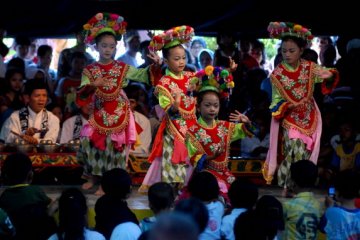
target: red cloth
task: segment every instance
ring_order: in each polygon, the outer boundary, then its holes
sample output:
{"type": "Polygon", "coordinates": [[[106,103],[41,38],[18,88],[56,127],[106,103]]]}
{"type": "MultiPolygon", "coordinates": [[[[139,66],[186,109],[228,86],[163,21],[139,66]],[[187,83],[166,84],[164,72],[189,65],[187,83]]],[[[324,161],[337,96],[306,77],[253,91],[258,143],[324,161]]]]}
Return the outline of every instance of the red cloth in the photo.
{"type": "Polygon", "coordinates": [[[166,129],[166,120],[164,119],[161,123],[158,129],[158,131],[154,140],[153,144],[153,148],[148,158],[148,160],[151,164],[155,158],[162,155],[163,145],[163,138],[164,132],[166,129]]]}
{"type": "Polygon", "coordinates": [[[142,127],[136,122],[135,121],[136,130],[138,135],[140,135],[143,131],[142,127]]]}
{"type": "Polygon", "coordinates": [[[360,198],[357,198],[353,201],[355,201],[355,206],[356,208],[360,208],[360,198]]]}

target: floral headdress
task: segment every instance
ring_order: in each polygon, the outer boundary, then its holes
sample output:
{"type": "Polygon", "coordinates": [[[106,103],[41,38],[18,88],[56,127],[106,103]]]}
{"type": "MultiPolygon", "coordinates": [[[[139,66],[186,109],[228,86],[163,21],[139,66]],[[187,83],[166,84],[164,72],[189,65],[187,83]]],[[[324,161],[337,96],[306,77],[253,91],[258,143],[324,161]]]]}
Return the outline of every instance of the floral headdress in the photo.
{"type": "Polygon", "coordinates": [[[180,26],[174,27],[160,34],[153,37],[148,48],[149,48],[150,51],[158,51],[162,49],[163,48],[168,48],[177,45],[185,43],[190,42],[192,38],[194,35],[194,30],[192,27],[183,25],[184,26],[180,26]]]}
{"type": "Polygon", "coordinates": [[[289,22],[270,22],[268,27],[267,29],[270,34],[270,37],[278,39],[280,39],[286,36],[292,36],[304,39],[307,43],[310,43],[314,37],[311,33],[312,32],[308,29],[299,24],[297,24],[289,22]]]}
{"type": "Polygon", "coordinates": [[[196,84],[196,92],[210,91],[214,91],[219,93],[221,98],[229,98],[235,85],[233,79],[233,77],[230,72],[226,69],[220,67],[216,67],[209,65],[203,70],[201,70],[196,73],[196,77],[191,80],[191,84],[196,84]]]}
{"type": "Polygon", "coordinates": [[[113,13],[109,13],[106,12],[102,13],[98,13],[94,16],[83,26],[85,38],[85,43],[89,44],[93,44],[96,37],[97,36],[102,33],[107,32],[114,34],[117,40],[120,40],[122,36],[126,31],[127,22],[125,22],[123,17],[113,13]]]}

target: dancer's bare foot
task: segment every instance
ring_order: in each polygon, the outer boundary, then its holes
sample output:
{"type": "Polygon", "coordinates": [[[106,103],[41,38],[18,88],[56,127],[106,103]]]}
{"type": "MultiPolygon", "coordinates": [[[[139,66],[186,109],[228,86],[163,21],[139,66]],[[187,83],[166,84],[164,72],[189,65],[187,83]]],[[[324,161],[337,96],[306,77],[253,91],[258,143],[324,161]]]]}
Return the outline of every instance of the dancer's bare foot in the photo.
{"type": "Polygon", "coordinates": [[[102,188],[101,185],[100,185],[94,194],[97,196],[101,196],[105,194],[105,193],[102,188]]]}
{"type": "Polygon", "coordinates": [[[91,189],[94,185],[94,182],[90,181],[87,181],[89,182],[84,182],[86,183],[82,184],[82,188],[83,190],[87,190],[91,189]]]}

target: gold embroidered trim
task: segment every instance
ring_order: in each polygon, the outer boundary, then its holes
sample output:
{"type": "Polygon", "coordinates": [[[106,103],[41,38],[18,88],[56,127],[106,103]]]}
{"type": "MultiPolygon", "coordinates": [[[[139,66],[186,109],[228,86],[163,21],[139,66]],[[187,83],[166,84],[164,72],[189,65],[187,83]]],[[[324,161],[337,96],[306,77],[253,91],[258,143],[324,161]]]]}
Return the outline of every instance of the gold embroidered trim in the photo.
{"type": "MultiPolygon", "coordinates": [[[[106,101],[110,101],[116,99],[119,94],[120,90],[121,92],[124,76],[126,76],[127,70],[128,72],[129,66],[127,65],[121,66],[120,64],[116,63],[114,63],[114,65],[108,72],[115,69],[117,73],[118,72],[119,72],[119,76],[117,77],[112,77],[117,79],[117,85],[114,91],[110,92],[104,92],[102,89],[102,87],[96,89],[95,93],[97,97],[106,101]]],[[[92,78],[94,82],[95,79],[92,78]]]]}
{"type": "MultiPolygon", "coordinates": [[[[317,114],[315,113],[313,122],[311,123],[311,127],[309,129],[305,129],[298,126],[293,123],[290,122],[285,119],[284,120],[282,123],[282,126],[287,129],[293,128],[304,134],[308,136],[311,136],[315,131],[317,126],[318,118],[317,114]]],[[[314,111],[316,111],[315,109],[314,111]]]]}
{"type": "MultiPolygon", "coordinates": [[[[293,98],[287,92],[284,88],[281,82],[275,75],[271,75],[271,82],[276,86],[279,91],[279,92],[283,99],[290,102],[295,105],[301,104],[306,101],[308,101],[311,97],[312,99],[312,94],[307,94],[307,96],[303,98],[298,101],[293,100],[293,98]]],[[[313,72],[314,66],[312,63],[309,69],[309,77],[307,85],[308,89],[308,93],[312,93],[313,92],[314,84],[314,74],[313,72]]],[[[298,67],[297,71],[301,71],[301,70],[303,67],[301,63],[300,65],[302,66],[300,69],[298,67]]],[[[298,79],[295,80],[298,81],[298,79]]]]}
{"type": "Polygon", "coordinates": [[[168,115],[166,115],[166,119],[167,123],[166,128],[168,132],[172,137],[176,138],[182,142],[184,142],[184,138],[173,123],[168,115]]]}
{"type": "Polygon", "coordinates": [[[225,160],[220,162],[212,160],[208,162],[208,164],[204,167],[207,168],[217,171],[222,171],[226,169],[227,169],[228,165],[228,161],[226,158],[225,160]]]}
{"type": "Polygon", "coordinates": [[[263,176],[264,180],[265,178],[266,184],[271,185],[272,179],[273,181],[273,176],[270,176],[268,172],[268,164],[269,163],[265,162],[262,169],[261,169],[263,176]]]}
{"type": "MultiPolygon", "coordinates": [[[[187,110],[179,106],[179,112],[182,118],[186,120],[191,119],[196,119],[195,109],[196,101],[195,102],[191,104],[191,105],[195,106],[190,109],[192,110],[187,110]]],[[[167,111],[175,101],[173,97],[169,91],[165,87],[161,86],[157,86],[157,93],[160,94],[164,95],[165,97],[169,98],[170,102],[170,104],[166,106],[164,110],[167,111]]]]}
{"type": "Polygon", "coordinates": [[[197,154],[206,154],[206,152],[203,147],[196,138],[189,130],[187,133],[189,137],[189,139],[192,145],[193,144],[195,146],[198,151],[197,150],[197,154]]]}
{"type": "Polygon", "coordinates": [[[97,123],[92,114],[88,122],[95,130],[101,134],[105,134],[107,135],[114,134],[118,133],[122,131],[128,126],[130,117],[130,110],[128,104],[129,103],[126,103],[125,114],[124,120],[122,122],[119,126],[113,127],[115,126],[104,127],[100,125],[97,123]]]}

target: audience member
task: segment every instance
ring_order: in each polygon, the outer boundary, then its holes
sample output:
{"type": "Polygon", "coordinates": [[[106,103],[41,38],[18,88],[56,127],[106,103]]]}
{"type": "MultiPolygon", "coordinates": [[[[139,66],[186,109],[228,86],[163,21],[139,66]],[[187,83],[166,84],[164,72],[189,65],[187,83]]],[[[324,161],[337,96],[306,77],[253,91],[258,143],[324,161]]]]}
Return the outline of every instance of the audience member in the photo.
{"type": "Polygon", "coordinates": [[[230,200],[232,210],[229,214],[224,216],[222,220],[221,227],[221,235],[224,239],[231,240],[235,240],[234,230],[234,226],[236,218],[240,215],[248,210],[252,210],[258,198],[258,189],[256,185],[247,180],[238,178],[231,184],[228,195],[230,200]]]}
{"type": "Polygon", "coordinates": [[[205,204],[200,200],[192,197],[190,198],[179,201],[176,205],[174,209],[174,212],[180,212],[185,214],[191,217],[195,222],[198,226],[199,234],[203,233],[207,226],[209,221],[209,213],[207,208],[205,204]]]}
{"type": "Polygon", "coordinates": [[[89,115],[91,106],[89,105],[85,105],[80,108],[80,109],[79,113],[74,116],[71,117],[64,121],[61,132],[60,141],[60,143],[68,143],[73,140],[77,140],[80,139],[80,133],[83,126],[88,123],[89,115]]]}
{"type": "Polygon", "coordinates": [[[95,207],[95,217],[96,223],[95,230],[96,230],[104,235],[106,239],[109,239],[115,227],[119,224],[127,222],[131,222],[139,225],[138,221],[135,215],[129,208],[126,201],[131,191],[131,178],[129,174],[123,169],[115,168],[104,172],[101,181],[101,187],[105,194],[99,198],[96,202],[95,207]]]}
{"type": "Polygon", "coordinates": [[[87,205],[86,198],[82,192],[77,188],[68,188],[63,191],[59,199],[59,225],[57,233],[52,235],[48,240],[73,240],[77,239],[90,240],[105,240],[105,237],[101,234],[95,231],[91,230],[87,227],[87,215],[88,209],[87,205]]]}
{"type": "Polygon", "coordinates": [[[318,232],[317,231],[317,227],[320,221],[321,213],[321,209],[319,201],[315,197],[313,191],[318,175],[318,168],[314,163],[308,160],[301,160],[292,164],[290,168],[290,174],[294,184],[293,190],[296,195],[290,200],[283,203],[284,213],[285,229],[282,235],[283,239],[317,239],[318,232]]]}
{"type": "Polygon", "coordinates": [[[355,204],[355,200],[359,195],[359,174],[350,169],[342,171],[336,176],[334,183],[335,189],[335,200],[328,196],[325,199],[325,205],[327,208],[321,220],[320,228],[326,235],[328,240],[351,239],[357,239],[360,234],[360,209],[356,209],[355,204]]]}
{"type": "Polygon", "coordinates": [[[137,60],[136,56],[140,49],[140,36],[137,30],[128,30],[125,35],[124,37],[124,41],[126,49],[126,50],[127,51],[116,60],[121,61],[127,64],[132,66],[137,67],[140,65],[137,60]]]}
{"type": "Polygon", "coordinates": [[[243,213],[236,219],[234,228],[235,238],[237,240],[251,240],[255,239],[260,240],[275,239],[281,239],[280,234],[284,227],[283,215],[283,211],[282,206],[280,201],[273,196],[269,195],[264,195],[257,202],[255,210],[249,210],[243,213]]]}
{"type": "Polygon", "coordinates": [[[200,240],[220,239],[220,233],[221,221],[224,214],[224,203],[219,200],[219,186],[217,181],[214,175],[206,171],[205,171],[194,174],[190,180],[188,185],[188,189],[191,197],[197,198],[201,200],[206,206],[208,210],[209,214],[209,220],[206,228],[199,237],[200,240]]]}
{"type": "Polygon", "coordinates": [[[152,211],[153,211],[154,215],[155,216],[148,217],[143,219],[140,223],[140,227],[143,233],[144,232],[150,230],[157,219],[157,216],[161,213],[165,211],[169,211],[173,206],[173,205],[175,198],[174,194],[174,190],[170,184],[169,183],[161,182],[157,182],[159,183],[155,183],[151,186],[150,187],[148,191],[148,196],[149,206],[152,211]]]}
{"type": "Polygon", "coordinates": [[[0,208],[7,212],[16,230],[16,234],[15,239],[39,239],[37,240],[48,239],[56,230],[56,224],[53,218],[48,215],[48,210],[52,201],[39,186],[31,185],[33,177],[32,163],[30,159],[27,155],[20,153],[15,153],[8,156],[5,160],[2,167],[2,176],[4,183],[7,187],[0,196],[0,208]]]}
{"type": "Polygon", "coordinates": [[[149,236],[149,240],[190,240],[198,240],[199,234],[195,221],[189,216],[185,214],[177,212],[173,212],[169,213],[165,213],[159,216],[158,220],[154,226],[154,227],[150,232],[149,236]]]}

